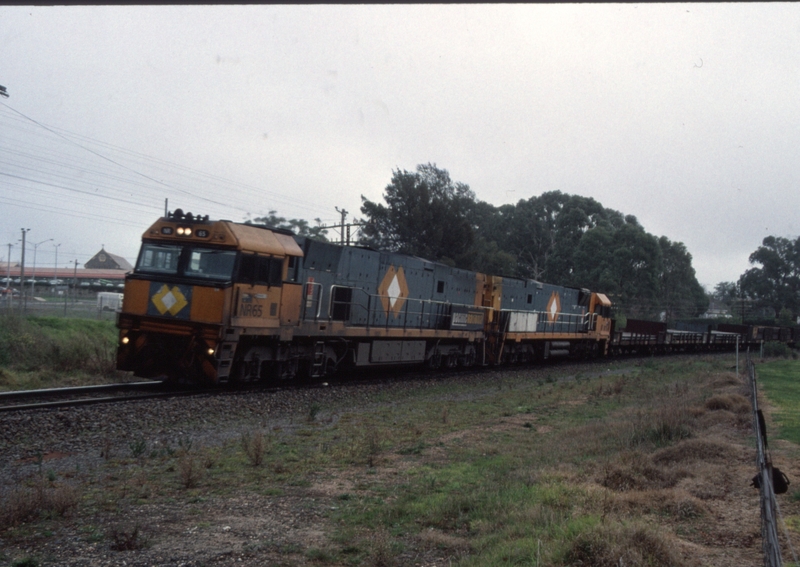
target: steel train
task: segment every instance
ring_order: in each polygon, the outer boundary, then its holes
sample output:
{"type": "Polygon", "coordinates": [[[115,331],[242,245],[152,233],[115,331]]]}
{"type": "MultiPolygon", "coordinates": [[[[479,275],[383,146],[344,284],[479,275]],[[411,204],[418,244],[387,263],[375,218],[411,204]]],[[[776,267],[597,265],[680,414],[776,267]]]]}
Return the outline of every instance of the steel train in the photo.
{"type": "Polygon", "coordinates": [[[604,294],[525,279],[502,277],[454,268],[417,257],[313,240],[279,229],[197,216],[177,210],[156,221],[144,234],[135,270],[126,276],[122,309],[117,318],[119,337],[117,368],[141,377],[198,383],[324,377],[341,369],[417,365],[433,369],[541,361],[555,357],[596,357],[633,352],[726,349],[760,339],[739,330],[675,331],[657,323],[629,321],[625,330],[616,330],[611,315],[612,302],[604,294]]]}

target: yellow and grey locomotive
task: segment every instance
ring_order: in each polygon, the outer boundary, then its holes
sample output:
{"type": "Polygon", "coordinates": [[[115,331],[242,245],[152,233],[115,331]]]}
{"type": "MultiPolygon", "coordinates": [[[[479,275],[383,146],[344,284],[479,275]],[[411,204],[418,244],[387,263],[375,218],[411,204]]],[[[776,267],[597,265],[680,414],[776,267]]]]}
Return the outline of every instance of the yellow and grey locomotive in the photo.
{"type": "Polygon", "coordinates": [[[299,375],[324,376],[340,368],[419,364],[434,368],[525,361],[569,354],[604,355],[611,335],[610,302],[601,294],[526,280],[470,272],[414,257],[355,246],[348,247],[292,235],[289,231],[228,221],[214,221],[177,210],[158,221],[145,232],[136,266],[126,279],[123,307],[119,317],[118,368],[142,377],[209,383],[230,380],[285,379],[299,375]]]}

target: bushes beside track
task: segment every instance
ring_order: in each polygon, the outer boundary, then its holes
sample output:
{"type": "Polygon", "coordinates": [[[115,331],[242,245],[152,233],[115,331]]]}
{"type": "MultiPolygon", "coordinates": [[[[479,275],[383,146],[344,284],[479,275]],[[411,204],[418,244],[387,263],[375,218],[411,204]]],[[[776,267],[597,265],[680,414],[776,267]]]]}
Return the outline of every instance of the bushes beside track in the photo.
{"type": "Polygon", "coordinates": [[[58,383],[70,375],[69,384],[82,383],[88,376],[110,376],[115,374],[115,353],[117,332],[113,321],[101,321],[47,317],[23,317],[5,314],[0,316],[0,390],[33,387],[67,385],[58,383]]]}

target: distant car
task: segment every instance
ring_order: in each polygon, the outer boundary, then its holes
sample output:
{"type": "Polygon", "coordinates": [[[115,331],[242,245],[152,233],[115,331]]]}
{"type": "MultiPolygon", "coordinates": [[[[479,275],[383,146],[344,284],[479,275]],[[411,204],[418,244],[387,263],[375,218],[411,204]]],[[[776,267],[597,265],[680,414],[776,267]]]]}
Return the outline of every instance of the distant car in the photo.
{"type": "Polygon", "coordinates": [[[20,294],[19,290],[11,288],[0,288],[0,294],[4,297],[18,297],[21,295],[20,294]]]}

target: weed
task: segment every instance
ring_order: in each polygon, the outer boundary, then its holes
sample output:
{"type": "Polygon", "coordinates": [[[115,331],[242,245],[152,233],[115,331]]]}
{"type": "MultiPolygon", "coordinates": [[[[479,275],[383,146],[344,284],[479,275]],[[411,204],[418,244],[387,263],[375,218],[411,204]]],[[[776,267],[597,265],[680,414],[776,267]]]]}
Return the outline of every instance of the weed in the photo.
{"type": "Polygon", "coordinates": [[[309,423],[313,423],[316,419],[321,409],[320,404],[314,402],[310,404],[308,409],[307,420],[309,423]]]}
{"type": "Polygon", "coordinates": [[[144,438],[140,438],[133,441],[129,442],[129,447],[131,454],[134,458],[138,458],[142,456],[145,452],[147,448],[147,442],[144,438]]]}
{"type": "Polygon", "coordinates": [[[668,538],[648,528],[635,525],[613,525],[611,526],[596,526],[579,533],[572,542],[565,556],[565,563],[572,565],[589,565],[593,566],[612,565],[623,565],[631,567],[673,567],[685,564],[673,549],[668,538]]]}
{"type": "Polygon", "coordinates": [[[404,455],[420,455],[424,450],[427,446],[422,440],[419,440],[410,446],[406,448],[399,450],[398,453],[404,455]]]}
{"type": "Polygon", "coordinates": [[[0,493],[0,529],[17,525],[39,517],[58,516],[66,516],[77,507],[79,497],[75,488],[67,484],[62,484],[54,486],[46,486],[43,478],[39,477],[34,482],[34,488],[18,487],[5,493],[0,493]]]}
{"type": "Polygon", "coordinates": [[[12,563],[12,567],[38,567],[39,564],[37,560],[29,556],[22,559],[16,560],[12,563]]]}
{"type": "Polygon", "coordinates": [[[148,542],[141,532],[140,527],[137,522],[133,527],[126,529],[120,526],[116,526],[112,527],[108,535],[112,542],[110,546],[111,550],[120,551],[139,550],[147,546],[148,542]]]}
{"type": "Polygon", "coordinates": [[[178,459],[178,470],[182,486],[187,489],[196,487],[203,475],[203,468],[199,460],[194,454],[187,452],[182,452],[178,459]]]}
{"type": "Polygon", "coordinates": [[[739,394],[722,394],[709,397],[704,404],[705,408],[712,411],[721,410],[731,411],[735,413],[744,413],[749,414],[751,411],[751,403],[747,398],[739,394]]]}
{"type": "Polygon", "coordinates": [[[111,440],[107,437],[103,439],[103,443],[100,454],[101,458],[105,460],[111,460],[112,456],[113,445],[111,440]]]}
{"type": "Polygon", "coordinates": [[[391,539],[389,533],[385,528],[381,528],[372,533],[369,539],[369,548],[371,552],[371,565],[374,567],[392,567],[396,565],[395,556],[392,550],[391,539]]]}
{"type": "Polygon", "coordinates": [[[369,467],[374,467],[376,463],[377,458],[381,451],[381,438],[377,429],[371,427],[366,434],[365,443],[366,462],[369,467]]]}
{"type": "Polygon", "coordinates": [[[267,442],[263,433],[260,429],[255,431],[242,433],[241,438],[241,445],[249,463],[253,466],[260,466],[263,462],[264,456],[267,451],[267,442]]]}
{"type": "Polygon", "coordinates": [[[328,551],[323,549],[313,547],[308,549],[305,553],[307,557],[315,561],[330,563],[335,561],[335,557],[328,551]]]}

